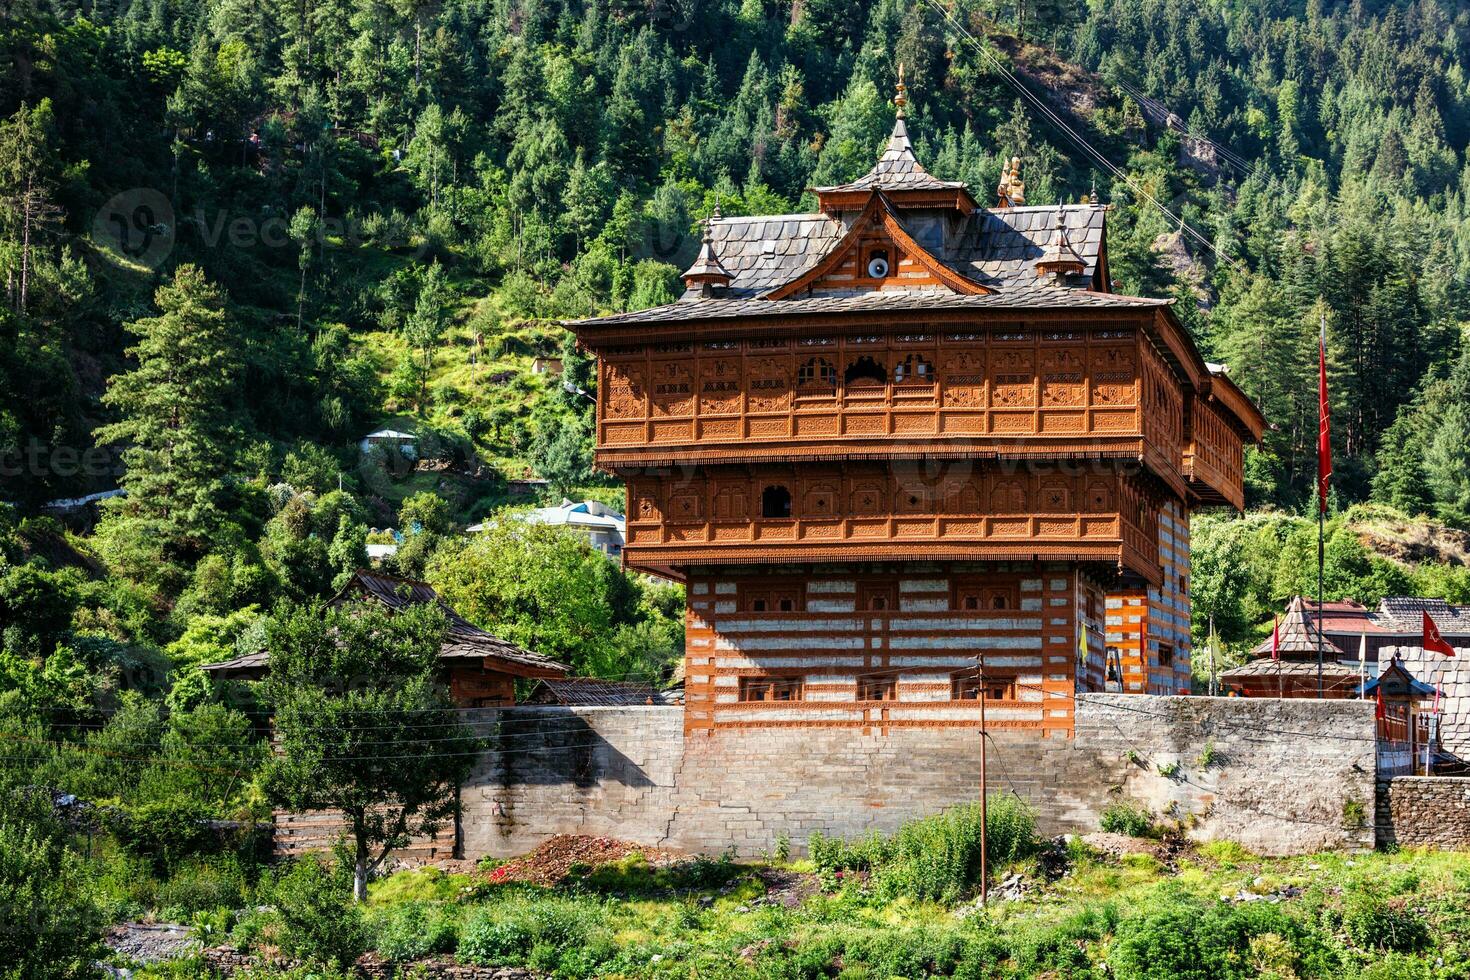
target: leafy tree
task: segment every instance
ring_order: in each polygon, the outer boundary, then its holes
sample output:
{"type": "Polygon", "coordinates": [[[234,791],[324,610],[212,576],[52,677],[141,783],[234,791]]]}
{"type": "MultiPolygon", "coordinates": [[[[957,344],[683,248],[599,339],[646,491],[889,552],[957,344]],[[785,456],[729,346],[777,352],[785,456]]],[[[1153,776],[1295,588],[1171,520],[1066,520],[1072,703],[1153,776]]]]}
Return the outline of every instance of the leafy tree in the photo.
{"type": "Polygon", "coordinates": [[[272,669],[265,690],[275,710],[276,753],[265,766],[261,781],[273,803],[296,810],[328,809],[345,815],[354,897],[365,900],[368,881],[394,851],[407,845],[413,836],[432,834],[454,810],[457,784],[467,775],[476,740],[468,726],[453,721],[452,705],[436,677],[437,657],[447,629],[442,611],[422,605],[391,615],[375,604],[361,603],[326,610],[303,606],[285,606],[272,617],[265,634],[272,669]]]}
{"type": "Polygon", "coordinates": [[[37,257],[45,240],[55,232],[62,211],[54,202],[55,178],[54,116],[50,100],[42,100],[34,109],[23,103],[10,118],[0,122],[0,267],[4,272],[7,297],[16,313],[27,312],[31,284],[37,273],[37,257]]]}
{"type": "Polygon", "coordinates": [[[428,400],[428,383],[432,375],[436,350],[447,324],[449,293],[444,270],[437,262],[430,265],[423,278],[414,308],[405,322],[404,335],[413,352],[409,357],[410,372],[415,388],[415,400],[420,413],[426,408],[428,400]]]}
{"type": "Polygon", "coordinates": [[[427,579],[452,607],[471,621],[509,641],[567,663],[580,673],[606,649],[615,618],[621,573],[579,535],[564,527],[533,524],[512,517],[499,521],[455,547],[444,547],[428,565],[427,579]]]}
{"type": "Polygon", "coordinates": [[[448,504],[443,498],[433,492],[422,492],[411,496],[404,501],[399,512],[399,528],[404,538],[394,558],[397,567],[401,574],[410,577],[420,577],[431,555],[455,530],[448,504]]]}

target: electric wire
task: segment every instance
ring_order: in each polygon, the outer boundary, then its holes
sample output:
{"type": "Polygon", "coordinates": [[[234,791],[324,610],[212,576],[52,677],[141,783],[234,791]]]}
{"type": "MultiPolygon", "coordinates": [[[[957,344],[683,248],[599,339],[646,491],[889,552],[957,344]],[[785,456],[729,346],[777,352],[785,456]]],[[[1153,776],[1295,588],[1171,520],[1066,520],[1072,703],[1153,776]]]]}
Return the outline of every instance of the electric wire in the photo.
{"type": "Polygon", "coordinates": [[[1122,181],[1188,235],[1223,261],[1242,272],[1248,271],[1243,263],[1220,250],[1213,241],[1194,228],[1155,197],[1135,179],[1113,163],[1047,105],[1045,100],[1031,92],[1011,71],[962,24],[936,0],[922,0],[934,10],[965,40],[988,61],[1006,83],[1012,87],[1034,110],[1066,136],[1087,156],[1117,179],[1122,181]]]}

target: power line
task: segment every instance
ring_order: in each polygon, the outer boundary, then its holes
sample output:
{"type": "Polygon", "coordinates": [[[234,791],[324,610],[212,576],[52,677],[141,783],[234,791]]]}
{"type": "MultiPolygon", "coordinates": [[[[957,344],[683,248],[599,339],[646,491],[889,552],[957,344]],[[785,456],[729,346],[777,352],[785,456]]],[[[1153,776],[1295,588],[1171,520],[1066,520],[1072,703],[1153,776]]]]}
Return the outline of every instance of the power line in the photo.
{"type": "Polygon", "coordinates": [[[1248,177],[1254,175],[1256,168],[1252,163],[1230,149],[1207,136],[1191,131],[1177,114],[1171,111],[1167,105],[1143,93],[1126,81],[1118,78],[1114,83],[1136,101],[1152,106],[1156,112],[1166,117],[1166,127],[1168,118],[1181,120],[1178,124],[1170,127],[1192,138],[1210,145],[1228,163],[1235,167],[1248,177]]]}
{"type": "Polygon", "coordinates": [[[1127,173],[1115,165],[1083,136],[1077,132],[1046,104],[1044,100],[1029,91],[1021,81],[960,22],[936,0],[923,0],[983,56],[1010,86],[1014,89],[1046,120],[1071,139],[1084,153],[1116,178],[1121,180],[1191,237],[1218,257],[1243,272],[1248,271],[1241,262],[1225,254],[1208,238],[1191,226],[1157,199],[1127,173]]]}

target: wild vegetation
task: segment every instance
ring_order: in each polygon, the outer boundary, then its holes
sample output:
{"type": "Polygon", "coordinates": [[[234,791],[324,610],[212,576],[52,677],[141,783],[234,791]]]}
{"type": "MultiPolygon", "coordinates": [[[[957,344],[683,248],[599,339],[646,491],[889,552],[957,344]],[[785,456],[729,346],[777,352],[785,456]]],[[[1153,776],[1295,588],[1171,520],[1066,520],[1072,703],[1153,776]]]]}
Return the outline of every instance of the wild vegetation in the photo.
{"type": "MultiPolygon", "coordinates": [[[[1369,600],[1395,591],[1468,598],[1465,532],[1470,516],[1470,364],[1463,337],[1470,295],[1470,11],[1434,0],[1095,0],[957,0],[717,0],[696,4],[451,0],[439,3],[11,0],[0,18],[0,729],[2,906],[30,908],[70,939],[0,947],[0,968],[24,977],[37,956],[58,956],[51,975],[85,974],[100,921],[274,905],[283,948],[305,953],[372,933],[445,943],[456,902],[380,921],[314,898],[341,886],[338,869],[305,864],[263,874],[247,825],[277,799],[317,788],[266,769],[261,719],[272,707],[314,711],[309,670],[270,704],[198,670],[291,631],[365,559],[367,542],[399,544],[386,570],[428,580],[476,623],[591,674],[670,679],[682,642],[682,590],[623,572],[566,533],[503,523],[517,506],[577,494],[617,502],[621,493],[590,467],[592,371],[557,319],[655,305],[675,297],[700,218],[811,208],[807,188],[865,172],[891,128],[897,64],[905,64],[918,154],[939,177],[966,179],[985,201],[1006,158],[1021,156],[1031,203],[1071,199],[1092,188],[1111,206],[1109,248],[1119,290],[1172,297],[1205,355],[1225,363],[1274,424],[1247,462],[1250,514],[1205,516],[1194,528],[1196,633],[1214,624],[1232,650],[1246,649],[1287,595],[1310,590],[1311,520],[1303,518],[1315,465],[1315,336],[1326,320],[1337,470],[1329,532],[1327,594],[1369,600]],[[986,53],[1010,67],[1126,179],[1028,106],[986,53]],[[96,521],[42,516],[43,503],[119,488],[96,521]],[[420,461],[357,445],[380,426],[413,429],[420,461]],[[541,501],[516,494],[527,474],[548,481],[541,501]],[[560,356],[563,374],[535,373],[534,359],[560,356]],[[489,517],[495,528],[471,539],[462,527],[489,517]]],[[[810,912],[709,913],[654,902],[649,937],[613,936],[632,973],[650,968],[657,943],[691,944],[701,915],[711,915],[715,960],[754,970],[732,944],[789,934],[748,959],[797,976],[799,954],[881,975],[973,960],[971,943],[1009,943],[1016,970],[1087,973],[1062,963],[1081,942],[1091,968],[1174,962],[1152,945],[1164,921],[1206,930],[1230,963],[1280,975],[1422,975],[1412,950],[1367,963],[1351,930],[1320,909],[1279,913],[1217,908],[1199,894],[1126,893],[1107,911],[978,933],[922,902],[892,905],[847,883],[810,912]],[[879,946],[880,922],[911,938],[879,946]]],[[[897,888],[928,830],[905,842],[839,849],[873,888],[897,888]]],[[[1437,957],[1458,964],[1457,919],[1425,912],[1437,957]]],[[[558,941],[526,925],[515,942],[555,959],[558,941]]],[[[954,898],[954,880],[925,871],[926,898],[954,898]]],[[[486,916],[477,944],[504,932],[486,916]]]]}
{"type": "MultiPolygon", "coordinates": [[[[411,972],[413,961],[450,954],[463,963],[524,967],[555,977],[878,978],[1205,978],[1433,978],[1461,976],[1470,876],[1462,858],[1417,853],[1261,860],[1228,841],[1176,852],[1145,841],[1123,855],[1103,853],[1079,838],[1062,845],[1037,841],[1024,808],[1001,799],[993,851],[1009,890],[984,911],[973,902],[976,869],[969,846],[979,832],[976,814],[968,809],[906,827],[891,840],[813,843],[811,859],[748,863],[635,854],[611,864],[575,866],[558,884],[495,883],[495,875],[405,871],[377,883],[362,907],[345,901],[351,877],[309,860],[255,886],[264,910],[201,914],[200,934],[260,953],[282,950],[309,963],[319,978],[366,950],[411,972]],[[939,879],[958,887],[954,892],[932,890],[939,879]],[[903,842],[923,839],[930,847],[913,851],[903,842]]],[[[143,976],[187,978],[209,976],[203,962],[186,960],[143,976]]],[[[306,975],[262,970],[257,977],[306,975]]]]}

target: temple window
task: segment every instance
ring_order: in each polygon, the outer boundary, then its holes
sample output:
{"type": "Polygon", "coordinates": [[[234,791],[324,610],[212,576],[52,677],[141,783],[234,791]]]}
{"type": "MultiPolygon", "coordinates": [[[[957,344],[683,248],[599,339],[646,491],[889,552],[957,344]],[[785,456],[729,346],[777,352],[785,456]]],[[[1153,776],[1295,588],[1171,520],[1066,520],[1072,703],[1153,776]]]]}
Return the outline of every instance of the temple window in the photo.
{"type": "Polygon", "coordinates": [[[792,514],[792,498],[790,490],[786,487],[781,485],[772,485],[764,488],[762,492],[762,518],[790,518],[792,514]]]}
{"type": "Polygon", "coordinates": [[[1160,667],[1172,667],[1174,662],[1174,647],[1170,644],[1159,644],[1158,662],[1160,667]]]}
{"type": "Polygon", "coordinates": [[[873,357],[865,355],[856,359],[846,369],[844,375],[844,385],[849,386],[871,387],[885,385],[887,381],[887,374],[886,369],[875,361],[873,357]]]}
{"type": "Polygon", "coordinates": [[[743,584],[740,590],[740,607],[747,612],[759,613],[774,612],[789,613],[802,611],[804,606],[803,591],[800,586],[762,587],[747,589],[743,584]]]}
{"type": "Polygon", "coordinates": [[[975,670],[965,672],[959,672],[951,676],[951,700],[978,700],[983,689],[987,701],[1015,700],[1014,683],[1004,679],[978,677],[975,670]]]}
{"type": "Polygon", "coordinates": [[[896,701],[896,678],[891,675],[872,675],[858,678],[858,701],[896,701]]]}
{"type": "Polygon", "coordinates": [[[740,701],[745,702],[774,702],[803,700],[803,680],[798,678],[751,677],[740,679],[740,701]]]}
{"type": "Polygon", "coordinates": [[[962,581],[955,586],[952,602],[953,607],[962,611],[1007,610],[1017,608],[1018,604],[1016,586],[1012,584],[991,584],[962,581]]]}
{"type": "Polygon", "coordinates": [[[932,384],[935,376],[933,364],[921,354],[912,353],[894,367],[894,381],[898,384],[932,384]]]}
{"type": "Polygon", "coordinates": [[[827,391],[834,391],[836,386],[836,370],[830,361],[820,357],[814,357],[809,359],[799,367],[797,380],[799,387],[807,389],[819,389],[827,391]]]}

